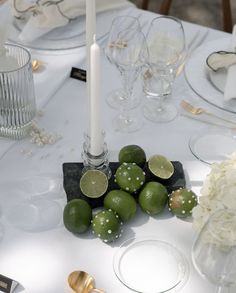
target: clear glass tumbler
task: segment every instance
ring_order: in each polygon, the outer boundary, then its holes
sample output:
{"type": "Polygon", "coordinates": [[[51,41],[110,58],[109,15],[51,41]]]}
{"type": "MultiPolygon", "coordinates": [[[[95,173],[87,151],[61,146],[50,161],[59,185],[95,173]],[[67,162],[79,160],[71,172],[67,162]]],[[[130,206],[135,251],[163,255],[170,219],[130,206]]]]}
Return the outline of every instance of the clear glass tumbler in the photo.
{"type": "Polygon", "coordinates": [[[3,68],[0,63],[0,136],[2,136],[14,139],[20,139],[26,137],[31,129],[31,125],[36,113],[36,105],[32,70],[31,63],[31,55],[25,48],[15,45],[6,44],[5,46],[6,52],[4,57],[7,64],[7,60],[11,61],[8,67],[3,68]]]}

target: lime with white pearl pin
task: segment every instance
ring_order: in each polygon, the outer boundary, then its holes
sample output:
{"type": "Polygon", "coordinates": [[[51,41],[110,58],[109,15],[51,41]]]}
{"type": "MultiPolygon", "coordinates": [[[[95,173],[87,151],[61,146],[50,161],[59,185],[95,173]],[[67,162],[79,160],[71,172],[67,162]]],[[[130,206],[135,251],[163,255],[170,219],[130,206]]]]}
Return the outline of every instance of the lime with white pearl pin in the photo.
{"type": "Polygon", "coordinates": [[[118,168],[115,174],[115,181],[119,186],[122,189],[130,193],[134,193],[138,191],[143,185],[145,182],[145,172],[135,163],[122,163],[118,168]]]}
{"type": "Polygon", "coordinates": [[[192,209],[198,204],[198,200],[196,194],[191,190],[189,190],[185,188],[180,188],[180,189],[173,191],[170,195],[168,201],[169,210],[175,215],[180,218],[185,218],[191,216],[192,212],[192,209]]]}
{"type": "Polygon", "coordinates": [[[93,231],[95,234],[97,236],[106,243],[111,242],[117,239],[121,236],[122,231],[121,226],[123,224],[120,220],[118,215],[110,209],[106,210],[104,209],[95,214],[91,223],[92,223],[92,227],[93,231]]]}

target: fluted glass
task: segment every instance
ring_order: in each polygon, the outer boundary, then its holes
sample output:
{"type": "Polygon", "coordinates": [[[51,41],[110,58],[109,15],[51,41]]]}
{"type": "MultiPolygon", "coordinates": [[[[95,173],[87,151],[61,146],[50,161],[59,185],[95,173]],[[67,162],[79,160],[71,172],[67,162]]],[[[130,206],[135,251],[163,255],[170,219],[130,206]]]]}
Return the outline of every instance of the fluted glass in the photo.
{"type": "Polygon", "coordinates": [[[30,53],[24,48],[16,45],[11,45],[9,44],[5,46],[6,50],[6,56],[9,57],[14,58],[16,66],[10,70],[6,71],[1,70],[1,65],[0,68],[0,136],[8,137],[14,139],[20,139],[26,137],[31,129],[31,125],[36,113],[36,107],[34,87],[30,53]]]}

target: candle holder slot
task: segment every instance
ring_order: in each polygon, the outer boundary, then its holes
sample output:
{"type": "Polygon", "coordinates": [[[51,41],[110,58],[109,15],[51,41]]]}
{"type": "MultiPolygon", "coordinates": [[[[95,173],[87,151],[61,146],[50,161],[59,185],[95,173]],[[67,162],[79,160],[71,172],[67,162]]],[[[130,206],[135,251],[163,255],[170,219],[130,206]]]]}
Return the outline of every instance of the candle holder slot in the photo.
{"type": "MultiPolygon", "coordinates": [[[[82,170],[82,174],[83,174],[88,170],[97,170],[101,171],[105,173],[108,179],[110,178],[112,173],[110,167],[109,168],[108,152],[107,145],[104,141],[103,148],[103,152],[99,155],[95,155],[91,154],[90,149],[90,138],[86,133],[85,136],[85,140],[83,144],[83,149],[82,156],[84,168],[82,170]]],[[[103,136],[105,136],[105,134],[103,131],[103,136]]]]}

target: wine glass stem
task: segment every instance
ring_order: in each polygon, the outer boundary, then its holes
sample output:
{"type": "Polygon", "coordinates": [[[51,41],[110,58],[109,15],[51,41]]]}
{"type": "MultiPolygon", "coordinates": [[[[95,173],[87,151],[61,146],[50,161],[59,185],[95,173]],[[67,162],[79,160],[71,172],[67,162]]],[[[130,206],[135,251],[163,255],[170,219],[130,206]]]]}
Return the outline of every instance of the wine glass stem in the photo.
{"type": "Polygon", "coordinates": [[[218,288],[217,286],[216,293],[230,293],[230,287],[219,286],[218,288]]]}
{"type": "Polygon", "coordinates": [[[122,81],[122,85],[124,90],[124,99],[128,102],[130,97],[131,97],[133,89],[133,80],[131,80],[129,71],[123,70],[121,72],[122,81]]]}

